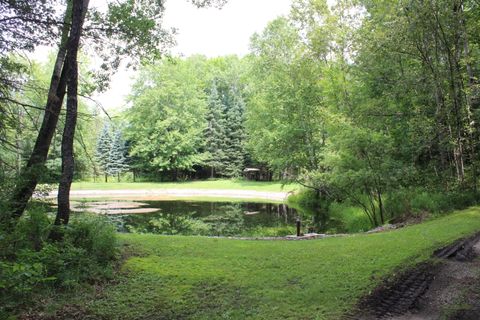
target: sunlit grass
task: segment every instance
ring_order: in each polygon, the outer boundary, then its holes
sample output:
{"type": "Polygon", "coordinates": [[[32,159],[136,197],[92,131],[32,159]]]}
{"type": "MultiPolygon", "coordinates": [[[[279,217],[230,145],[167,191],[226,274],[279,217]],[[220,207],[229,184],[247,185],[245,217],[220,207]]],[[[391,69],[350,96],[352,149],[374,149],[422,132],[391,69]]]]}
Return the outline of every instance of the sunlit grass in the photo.
{"type": "Polygon", "coordinates": [[[119,236],[125,248],[140,255],[128,259],[122,268],[123,272],[116,283],[106,288],[98,299],[86,302],[88,312],[100,318],[117,319],[337,319],[356,304],[359,298],[380,283],[382,279],[399,270],[429,259],[433,250],[463,236],[468,235],[480,230],[480,208],[472,208],[437,219],[395,231],[373,234],[361,234],[308,241],[250,241],[199,237],[165,236],[141,234],[123,234],[119,236]]]}
{"type": "Polygon", "coordinates": [[[174,182],[107,182],[74,182],[72,185],[72,190],[112,190],[135,189],[211,189],[234,190],[249,190],[260,191],[283,192],[293,191],[299,189],[299,185],[295,184],[284,184],[281,182],[264,182],[240,180],[231,180],[224,179],[220,180],[208,180],[202,181],[174,182]]]}

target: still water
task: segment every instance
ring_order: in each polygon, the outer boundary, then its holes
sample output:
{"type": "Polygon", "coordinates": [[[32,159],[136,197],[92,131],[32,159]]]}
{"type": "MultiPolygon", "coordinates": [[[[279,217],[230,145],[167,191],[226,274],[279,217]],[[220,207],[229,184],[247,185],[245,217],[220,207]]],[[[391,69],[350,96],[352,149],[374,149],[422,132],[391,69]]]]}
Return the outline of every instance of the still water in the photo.
{"type": "Polygon", "coordinates": [[[154,234],[177,235],[240,236],[283,236],[295,234],[295,222],[298,216],[302,221],[302,232],[326,232],[334,228],[334,221],[330,221],[318,213],[311,213],[301,212],[282,204],[275,203],[235,202],[174,201],[144,201],[140,202],[132,201],[99,201],[77,203],[73,206],[76,211],[94,212],[100,214],[104,214],[111,222],[115,224],[119,232],[156,233],[154,234]]]}

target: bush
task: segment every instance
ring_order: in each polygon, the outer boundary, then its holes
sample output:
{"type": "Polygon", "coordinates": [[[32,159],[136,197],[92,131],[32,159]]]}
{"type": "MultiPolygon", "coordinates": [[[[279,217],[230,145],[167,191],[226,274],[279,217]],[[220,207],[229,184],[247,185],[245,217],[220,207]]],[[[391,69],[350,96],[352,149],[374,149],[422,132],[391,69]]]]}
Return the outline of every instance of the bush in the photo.
{"type": "Polygon", "coordinates": [[[288,206],[295,208],[300,208],[304,210],[320,208],[324,207],[328,207],[328,203],[325,205],[326,200],[319,198],[314,190],[310,189],[304,189],[297,193],[293,194],[288,197],[288,206]]]}
{"type": "Polygon", "coordinates": [[[411,216],[417,216],[423,213],[438,214],[448,212],[453,210],[462,209],[476,204],[479,201],[473,192],[463,192],[455,191],[449,192],[431,191],[423,189],[415,189],[403,189],[387,195],[385,203],[385,209],[392,219],[401,218],[405,218],[411,216]]]}
{"type": "Polygon", "coordinates": [[[92,282],[111,277],[113,268],[113,263],[117,255],[115,228],[103,218],[97,216],[83,215],[73,218],[71,223],[66,227],[60,227],[63,234],[63,240],[56,242],[48,241],[52,218],[44,211],[38,208],[29,210],[19,221],[15,230],[1,239],[0,254],[0,315],[6,314],[31,300],[35,294],[40,294],[46,290],[62,288],[71,288],[81,285],[85,282],[92,282]]]}
{"type": "Polygon", "coordinates": [[[344,232],[351,233],[368,231],[371,227],[371,224],[367,216],[362,209],[353,206],[347,203],[341,203],[333,202],[329,207],[328,211],[331,218],[337,220],[339,227],[338,232],[344,232]]]}

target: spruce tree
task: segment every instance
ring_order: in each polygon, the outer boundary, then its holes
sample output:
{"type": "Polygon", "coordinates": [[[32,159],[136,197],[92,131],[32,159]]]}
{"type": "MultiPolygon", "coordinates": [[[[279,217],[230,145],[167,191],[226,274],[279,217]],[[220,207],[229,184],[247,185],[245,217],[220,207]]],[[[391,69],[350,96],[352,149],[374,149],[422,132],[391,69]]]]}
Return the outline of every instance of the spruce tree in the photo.
{"type": "Polygon", "coordinates": [[[223,165],[222,161],[225,153],[224,149],[225,133],[225,116],[223,112],[223,106],[219,94],[216,81],[214,81],[210,90],[208,107],[208,111],[206,116],[207,126],[205,133],[206,150],[209,154],[209,158],[206,162],[207,166],[210,168],[211,172],[210,176],[213,178],[216,173],[221,173],[223,165]]]}
{"type": "Polygon", "coordinates": [[[125,156],[125,142],[122,137],[121,130],[117,129],[114,134],[113,140],[111,141],[111,145],[109,155],[109,164],[107,170],[108,174],[117,175],[118,180],[120,183],[120,174],[128,170],[127,160],[125,156]]]}
{"type": "Polygon", "coordinates": [[[241,175],[245,164],[245,150],[244,146],[245,136],[244,117],[245,107],[245,103],[237,84],[231,85],[225,98],[225,106],[226,124],[225,128],[224,153],[223,162],[224,166],[223,171],[224,175],[231,177],[237,177],[241,175]]]}
{"type": "Polygon", "coordinates": [[[110,159],[110,155],[112,147],[112,139],[110,133],[110,128],[108,124],[105,124],[99,136],[97,141],[95,158],[100,169],[105,175],[105,182],[108,182],[108,175],[110,172],[110,165],[111,167],[110,159]]]}

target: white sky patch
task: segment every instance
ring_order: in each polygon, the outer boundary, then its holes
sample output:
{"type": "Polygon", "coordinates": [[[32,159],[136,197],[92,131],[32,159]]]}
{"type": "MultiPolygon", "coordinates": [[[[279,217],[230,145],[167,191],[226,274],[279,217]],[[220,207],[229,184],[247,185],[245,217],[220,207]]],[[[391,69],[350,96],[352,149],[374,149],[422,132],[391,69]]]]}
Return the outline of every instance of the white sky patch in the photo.
{"type": "MultiPolygon", "coordinates": [[[[269,22],[282,15],[288,15],[292,0],[229,0],[222,9],[214,8],[198,8],[191,4],[190,0],[167,0],[164,21],[164,28],[175,28],[177,32],[176,38],[177,46],[172,49],[172,54],[187,57],[197,53],[210,57],[214,57],[234,54],[240,56],[248,55],[250,38],[255,32],[261,32],[269,22]]],[[[125,98],[130,92],[133,81],[134,71],[121,69],[111,78],[110,89],[94,97],[105,109],[112,110],[125,107],[125,98]]],[[[40,61],[46,61],[51,48],[39,47],[34,53],[33,58],[40,61]]],[[[91,0],[91,7],[106,8],[107,0],[91,0]]]]}
{"type": "Polygon", "coordinates": [[[176,39],[178,44],[174,51],[187,56],[199,53],[211,57],[232,54],[243,55],[248,54],[249,40],[253,33],[262,31],[270,21],[281,15],[288,15],[292,0],[229,0],[222,9],[210,8],[197,8],[185,0],[166,0],[165,26],[177,28],[179,33],[176,39]]]}
{"type": "MultiPolygon", "coordinates": [[[[212,57],[234,54],[242,56],[248,53],[250,37],[256,32],[261,32],[270,21],[281,15],[288,15],[292,0],[229,0],[222,9],[212,8],[196,8],[187,0],[167,0],[164,22],[164,26],[168,28],[176,28],[178,33],[176,37],[177,46],[171,50],[174,54],[188,57],[194,54],[200,54],[212,57]]],[[[95,97],[107,110],[117,109],[125,106],[125,98],[129,94],[132,83],[133,71],[120,70],[117,74],[113,76],[109,90],[95,97]]]]}

